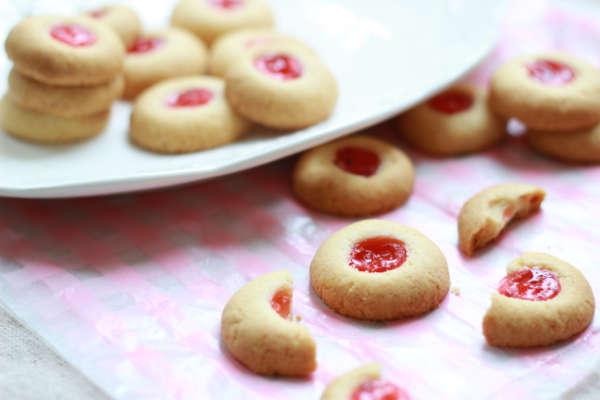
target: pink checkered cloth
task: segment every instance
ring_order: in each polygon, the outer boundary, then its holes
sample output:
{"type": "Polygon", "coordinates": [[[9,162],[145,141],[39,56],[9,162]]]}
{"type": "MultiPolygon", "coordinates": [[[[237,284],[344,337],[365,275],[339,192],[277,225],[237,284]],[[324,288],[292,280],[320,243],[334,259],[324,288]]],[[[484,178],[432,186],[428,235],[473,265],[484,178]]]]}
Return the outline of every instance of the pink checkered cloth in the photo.
{"type": "MultiPolygon", "coordinates": [[[[316,249],[329,234],[354,221],[311,212],[296,202],[290,192],[290,172],[295,159],[288,159],[260,168],[192,186],[143,194],[72,200],[0,200],[0,300],[62,355],[115,398],[174,399],[219,398],[316,399],[330,379],[365,362],[382,362],[385,378],[394,381],[416,399],[553,398],[569,389],[598,367],[600,339],[598,319],[576,339],[548,348],[525,350],[499,350],[485,345],[480,322],[498,281],[504,276],[506,263],[526,251],[548,252],[581,268],[594,289],[600,287],[600,271],[596,255],[600,242],[600,167],[563,165],[534,155],[516,135],[501,147],[474,156],[436,160],[411,151],[416,170],[416,190],[406,205],[379,218],[401,222],[418,229],[437,243],[448,259],[453,288],[460,289],[446,297],[439,309],[419,318],[386,323],[365,323],[344,318],[330,311],[309,288],[308,267],[316,249]],[[242,284],[264,273],[283,268],[290,270],[295,278],[293,313],[301,315],[317,342],[319,369],[308,379],[265,378],[250,373],[227,353],[220,339],[220,314],[225,303],[242,284]],[[491,248],[472,259],[463,258],[457,248],[456,217],[463,202],[485,186],[506,181],[528,182],[543,187],[548,193],[542,212],[512,226],[491,248]]],[[[575,12],[566,12],[532,1],[529,9],[511,7],[500,45],[468,79],[483,84],[500,61],[519,53],[550,49],[566,49],[600,65],[599,23],[575,12]]],[[[389,126],[384,124],[369,132],[402,146],[389,126]]]]}

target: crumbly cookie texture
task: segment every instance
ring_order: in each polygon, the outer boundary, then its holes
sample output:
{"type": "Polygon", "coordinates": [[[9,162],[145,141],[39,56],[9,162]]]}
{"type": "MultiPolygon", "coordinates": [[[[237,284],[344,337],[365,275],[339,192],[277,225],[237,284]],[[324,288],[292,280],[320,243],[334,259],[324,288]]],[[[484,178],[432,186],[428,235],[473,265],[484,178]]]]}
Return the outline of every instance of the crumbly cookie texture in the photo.
{"type": "Polygon", "coordinates": [[[506,118],[515,117],[532,129],[543,131],[568,131],[592,126],[600,121],[600,72],[597,67],[570,55],[562,53],[546,53],[518,57],[507,62],[497,69],[491,79],[489,103],[492,110],[499,115],[506,118]],[[539,76],[548,77],[549,83],[533,77],[539,69],[539,76]]]}
{"type": "Polygon", "coordinates": [[[264,275],[250,282],[237,291],[231,298],[223,311],[221,323],[221,332],[224,343],[235,358],[251,370],[259,374],[268,375],[302,376],[310,373],[316,369],[316,345],[305,326],[293,321],[292,318],[283,318],[271,307],[270,302],[277,291],[286,290],[291,297],[293,283],[291,274],[287,271],[281,270],[264,275]]]}
{"type": "Polygon", "coordinates": [[[541,253],[527,253],[508,264],[507,273],[515,272],[527,267],[537,266],[551,271],[559,278],[561,290],[555,297],[544,301],[532,301],[509,297],[496,293],[492,294],[492,303],[483,320],[483,333],[488,343],[493,346],[514,347],[545,346],[569,338],[585,329],[591,322],[593,317],[595,304],[594,298],[590,285],[580,271],[566,262],[550,255],[541,253]]]}
{"type": "Polygon", "coordinates": [[[568,132],[550,132],[528,131],[525,138],[529,146],[535,151],[552,158],[567,162],[588,163],[600,163],[600,123],[591,128],[568,132]]]}
{"type": "Polygon", "coordinates": [[[325,304],[338,313],[353,318],[369,320],[389,320],[420,315],[436,308],[448,292],[450,281],[446,259],[438,247],[421,233],[404,225],[389,221],[368,219],[350,225],[334,233],[319,247],[311,263],[310,270],[310,278],[312,287],[325,304]],[[361,271],[349,265],[351,252],[355,244],[363,240],[375,237],[388,237],[403,242],[406,252],[406,259],[400,267],[383,272],[371,272],[361,271]]]}
{"type": "Polygon", "coordinates": [[[397,127],[401,135],[414,147],[429,154],[440,156],[448,156],[481,151],[497,144],[506,136],[505,121],[490,111],[487,104],[487,93],[482,89],[469,84],[458,84],[448,89],[429,100],[422,103],[402,114],[397,119],[397,127]],[[464,109],[455,109],[461,100],[465,102],[464,109]],[[443,112],[436,108],[440,105],[446,108],[443,112]]]}
{"type": "Polygon", "coordinates": [[[367,136],[351,136],[311,149],[302,155],[295,166],[292,179],[294,195],[310,208],[327,213],[350,216],[360,216],[371,215],[388,211],[406,202],[412,192],[414,179],[414,171],[410,159],[399,149],[379,139],[367,136]],[[365,176],[346,171],[335,164],[337,152],[344,149],[364,149],[375,155],[380,162],[373,176],[365,176]]]}
{"type": "Polygon", "coordinates": [[[471,256],[478,249],[484,246],[496,238],[508,223],[515,218],[523,218],[528,216],[539,209],[541,204],[545,197],[545,191],[538,187],[526,184],[514,183],[507,183],[493,186],[483,190],[468,200],[462,207],[458,217],[458,225],[459,247],[464,254],[471,256]]]}
{"type": "Polygon", "coordinates": [[[89,12],[83,15],[94,18],[100,22],[104,23],[114,30],[121,39],[126,48],[132,45],[135,40],[142,32],[142,24],[138,16],[131,8],[121,5],[116,4],[103,7],[89,12]]]}
{"type": "Polygon", "coordinates": [[[330,382],[322,394],[321,400],[346,400],[350,399],[353,393],[359,385],[366,381],[379,379],[381,375],[381,365],[377,363],[369,363],[354,369],[344,374],[339,376],[330,382]]]}

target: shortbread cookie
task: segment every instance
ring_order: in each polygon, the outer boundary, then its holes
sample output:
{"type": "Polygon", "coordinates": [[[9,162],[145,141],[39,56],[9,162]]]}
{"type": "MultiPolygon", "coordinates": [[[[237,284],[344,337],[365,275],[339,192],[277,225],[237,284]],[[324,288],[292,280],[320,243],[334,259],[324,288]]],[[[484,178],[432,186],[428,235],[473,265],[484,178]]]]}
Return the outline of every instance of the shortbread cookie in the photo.
{"type": "Polygon", "coordinates": [[[328,385],[321,396],[321,400],[409,400],[410,398],[405,392],[392,382],[386,381],[381,379],[381,366],[377,363],[370,363],[352,370],[332,380],[328,385]]]}
{"type": "Polygon", "coordinates": [[[95,114],[79,117],[67,118],[45,113],[40,113],[19,107],[10,100],[8,96],[4,96],[0,102],[0,124],[5,131],[15,137],[25,140],[52,144],[78,141],[95,136],[103,130],[109,118],[109,111],[107,110],[95,114]]]}
{"type": "Polygon", "coordinates": [[[458,218],[459,249],[468,256],[473,255],[474,251],[484,246],[496,238],[510,221],[517,218],[524,218],[538,210],[545,197],[545,191],[538,187],[526,184],[508,183],[490,187],[478,193],[467,201],[461,209],[458,218]]]}
{"type": "Polygon", "coordinates": [[[14,68],[21,74],[41,82],[52,85],[79,86],[103,84],[112,81],[122,70],[124,57],[124,48],[120,39],[110,28],[90,18],[85,17],[31,16],[18,23],[10,32],[5,43],[7,55],[14,63],[14,68]]]}
{"type": "Polygon", "coordinates": [[[221,323],[221,333],[224,343],[235,358],[251,370],[259,374],[268,375],[302,376],[310,373],[316,369],[316,345],[305,326],[293,321],[291,314],[291,306],[293,286],[292,277],[288,271],[282,270],[264,275],[250,282],[236,292],[229,301],[223,311],[221,323]]]}
{"type": "Polygon", "coordinates": [[[536,151],[549,157],[568,162],[595,163],[600,163],[600,123],[591,128],[583,129],[566,133],[564,132],[550,132],[528,131],[525,136],[526,140],[530,147],[536,151]]]}
{"type": "Polygon", "coordinates": [[[254,49],[261,46],[269,46],[278,43],[286,43],[298,46],[304,47],[310,50],[305,44],[293,37],[273,30],[272,28],[249,28],[225,34],[212,44],[210,54],[208,72],[213,75],[224,77],[229,66],[235,63],[239,56],[250,50],[254,49]]]}
{"type": "Polygon", "coordinates": [[[128,7],[121,5],[110,5],[88,12],[86,16],[94,18],[108,25],[116,32],[123,42],[126,48],[132,45],[136,39],[142,32],[142,25],[140,19],[134,11],[128,7]]]}
{"type": "Polygon", "coordinates": [[[249,51],[243,55],[226,72],[226,95],[229,102],[238,113],[254,122],[276,129],[292,130],[304,128],[322,121],[330,116],[336,104],[338,93],[337,82],[331,73],[311,51],[303,47],[289,44],[276,44],[269,46],[263,46],[249,51]]]}
{"type": "Polygon", "coordinates": [[[518,57],[507,62],[496,71],[491,79],[489,104],[492,111],[506,118],[515,117],[532,129],[546,131],[565,131],[589,127],[600,121],[600,70],[596,67],[570,55],[559,53],[549,53],[518,57]]]}
{"type": "Polygon", "coordinates": [[[249,130],[250,124],[233,112],[225,100],[223,92],[224,84],[220,78],[205,76],[176,78],[162,82],[145,91],[135,102],[131,116],[130,129],[130,137],[134,143],[149,150],[167,153],[178,153],[191,152],[216,147],[233,141],[249,130]]]}
{"type": "Polygon", "coordinates": [[[480,88],[467,84],[460,84],[454,86],[413,108],[398,117],[397,126],[402,136],[412,145],[420,150],[433,155],[444,156],[455,155],[480,151],[490,147],[498,143],[506,136],[505,121],[488,110],[486,92],[480,88]]]}
{"type": "Polygon", "coordinates": [[[312,287],[326,305],[338,313],[350,317],[369,320],[388,320],[419,315],[436,308],[446,295],[449,288],[449,276],[446,259],[437,246],[420,232],[400,224],[388,221],[369,219],[349,225],[330,236],[320,247],[313,258],[310,268],[310,276],[312,287]]]}
{"type": "Polygon", "coordinates": [[[181,76],[198,75],[204,73],[207,61],[207,51],[205,45],[198,39],[188,32],[175,28],[147,33],[140,37],[129,47],[124,67],[125,81],[125,89],[123,97],[127,99],[132,99],[145,89],[162,80],[181,76]]]}
{"type": "Polygon", "coordinates": [[[119,74],[109,83],[91,86],[51,86],[23,76],[13,69],[10,73],[8,81],[9,87],[8,96],[12,102],[21,107],[35,111],[66,117],[76,117],[99,113],[110,108],[113,102],[121,95],[124,85],[123,75],[119,74]]]}
{"type": "Polygon", "coordinates": [[[500,282],[497,293],[492,294],[492,303],[483,320],[483,332],[489,345],[515,347],[544,346],[569,338],[585,329],[592,321],[595,304],[594,298],[590,285],[580,271],[566,262],[555,257],[541,253],[526,253],[508,265],[506,277],[500,282]]]}
{"type": "Polygon", "coordinates": [[[220,36],[226,33],[244,28],[259,27],[269,27],[273,25],[273,19],[272,12],[268,4],[262,0],[180,0],[174,8],[171,18],[172,25],[187,29],[199,37],[209,45],[220,36]]]}
{"type": "Polygon", "coordinates": [[[311,149],[301,156],[295,167],[292,180],[294,195],[309,207],[319,211],[346,216],[362,216],[386,212],[404,203],[410,195],[413,189],[414,171],[410,159],[399,149],[381,140],[366,136],[355,136],[345,138],[311,149]]]}

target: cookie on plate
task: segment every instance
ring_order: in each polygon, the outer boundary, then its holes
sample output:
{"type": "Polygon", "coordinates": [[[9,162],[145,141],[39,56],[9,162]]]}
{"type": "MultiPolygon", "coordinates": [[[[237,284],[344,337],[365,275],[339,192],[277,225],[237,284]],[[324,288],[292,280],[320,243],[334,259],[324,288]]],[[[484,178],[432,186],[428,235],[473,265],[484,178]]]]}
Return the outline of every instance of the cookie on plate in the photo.
{"type": "Polygon", "coordinates": [[[545,191],[538,187],[526,184],[514,183],[506,183],[497,185],[484,189],[468,200],[461,209],[458,218],[459,249],[468,256],[473,255],[474,251],[484,246],[496,238],[510,221],[517,218],[525,218],[538,210],[545,197],[545,191]]]}
{"type": "Polygon", "coordinates": [[[505,118],[515,117],[531,129],[543,131],[568,131],[592,126],[600,121],[600,69],[571,55],[560,53],[546,53],[518,57],[507,62],[496,70],[491,80],[489,104],[492,111],[505,118]]]}
{"type": "Polygon", "coordinates": [[[414,147],[427,153],[438,156],[449,156],[481,151],[497,144],[506,136],[505,121],[491,112],[487,105],[487,93],[482,89],[469,84],[458,84],[448,89],[402,114],[397,118],[397,127],[402,136],[414,147]]]}
{"type": "Polygon", "coordinates": [[[221,325],[221,333],[224,343],[235,358],[251,370],[259,374],[270,375],[300,376],[309,374],[316,369],[316,345],[305,326],[293,321],[291,315],[291,306],[293,286],[292,277],[288,271],[282,270],[264,275],[246,284],[233,295],[223,310],[221,325]]]}
{"type": "Polygon", "coordinates": [[[379,139],[366,136],[351,136],[311,149],[302,155],[295,166],[292,179],[294,195],[310,208],[320,211],[339,215],[356,216],[371,215],[388,211],[404,203],[413,191],[414,171],[410,159],[399,149],[379,139]]]}
{"type": "Polygon", "coordinates": [[[140,20],[136,13],[131,8],[121,5],[116,4],[103,7],[86,13],[85,15],[108,25],[118,34],[127,49],[131,45],[142,32],[142,25],[140,20]]]}
{"type": "Polygon", "coordinates": [[[508,264],[507,276],[501,280],[497,293],[492,294],[492,303],[483,320],[483,332],[489,344],[495,346],[515,347],[544,346],[569,338],[584,330],[591,323],[594,313],[595,301],[590,285],[580,271],[566,262],[550,255],[541,253],[527,253],[508,264]]]}
{"type": "Polygon", "coordinates": [[[447,294],[450,282],[446,259],[437,246],[421,233],[404,225],[389,221],[369,219],[352,224],[334,233],[318,249],[311,263],[310,270],[310,278],[312,287],[325,304],[338,313],[349,317],[368,320],[389,320],[420,315],[436,308],[447,294]]]}
{"type": "Polygon", "coordinates": [[[381,380],[381,366],[377,363],[370,363],[354,369],[332,380],[328,385],[321,396],[321,400],[372,400],[408,400],[411,398],[403,390],[393,383],[385,380],[381,380]]]}

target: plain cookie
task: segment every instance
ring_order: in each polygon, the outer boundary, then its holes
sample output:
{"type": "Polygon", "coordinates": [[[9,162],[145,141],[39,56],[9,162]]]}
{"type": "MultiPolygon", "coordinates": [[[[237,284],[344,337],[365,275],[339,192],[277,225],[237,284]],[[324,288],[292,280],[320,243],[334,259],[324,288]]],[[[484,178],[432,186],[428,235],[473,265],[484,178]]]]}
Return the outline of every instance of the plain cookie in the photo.
{"type": "Polygon", "coordinates": [[[527,143],[533,150],[549,157],[568,162],[593,163],[600,163],[600,124],[591,128],[568,132],[550,132],[528,131],[525,137],[527,143]]]}

